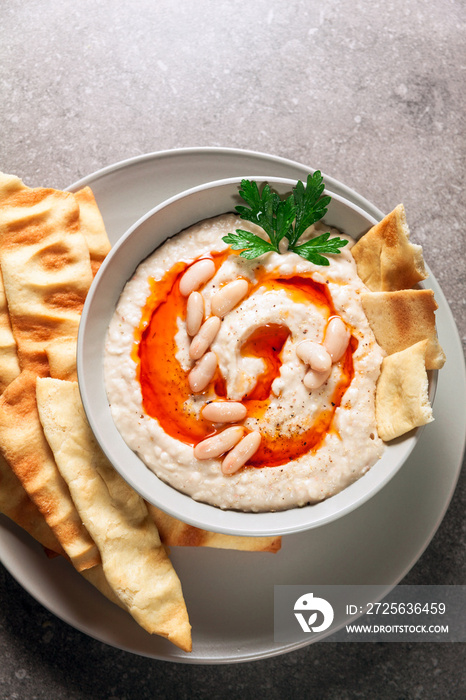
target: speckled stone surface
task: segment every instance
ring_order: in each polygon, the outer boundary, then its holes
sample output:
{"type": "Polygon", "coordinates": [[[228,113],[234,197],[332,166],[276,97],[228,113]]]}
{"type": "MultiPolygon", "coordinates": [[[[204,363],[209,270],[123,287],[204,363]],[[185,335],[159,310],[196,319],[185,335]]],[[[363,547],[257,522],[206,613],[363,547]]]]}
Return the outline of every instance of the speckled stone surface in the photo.
{"type": "MultiPolygon", "coordinates": [[[[65,187],[86,174],[117,161],[143,153],[186,146],[218,146],[242,148],[279,155],[312,165],[348,185],[386,212],[404,201],[414,241],[423,245],[425,256],[449,303],[463,340],[466,336],[465,289],[465,68],[466,64],[464,4],[458,0],[391,0],[381,1],[347,0],[268,2],[136,0],[132,2],[79,0],[10,0],[0,5],[0,170],[20,175],[29,186],[65,187]]],[[[463,698],[466,684],[464,644],[317,644],[282,657],[236,666],[187,666],[141,658],[103,645],[70,628],[39,605],[0,566],[0,698],[7,700],[190,698],[311,698],[348,699],[463,698]]],[[[413,584],[466,584],[464,470],[450,506],[431,544],[403,582],[413,584]]]]}

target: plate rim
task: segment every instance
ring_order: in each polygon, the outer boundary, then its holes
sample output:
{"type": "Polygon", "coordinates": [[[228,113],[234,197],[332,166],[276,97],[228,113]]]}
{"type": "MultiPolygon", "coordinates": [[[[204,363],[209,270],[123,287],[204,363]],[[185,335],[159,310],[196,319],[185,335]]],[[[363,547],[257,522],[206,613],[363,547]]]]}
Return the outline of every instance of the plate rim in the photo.
{"type": "MultiPolygon", "coordinates": [[[[90,631],[66,616],[65,612],[54,609],[53,601],[46,599],[33,590],[33,582],[23,581],[16,571],[18,567],[16,557],[7,565],[0,546],[0,560],[20,586],[54,615],[76,629],[101,642],[128,652],[155,659],[181,663],[204,664],[238,663],[268,658],[291,652],[311,644],[312,640],[295,643],[281,647],[241,656],[189,658],[176,657],[172,654],[147,653],[132,649],[108,640],[90,631]]],[[[172,149],[145,154],[126,159],[97,170],[69,186],[69,190],[78,189],[89,182],[121,168],[134,165],[140,162],[163,157],[179,156],[185,153],[200,155],[206,153],[248,155],[259,157],[263,156],[270,161],[296,167],[297,170],[313,170],[302,163],[278,156],[240,149],[233,149],[213,147],[194,148],[185,149],[172,149]]],[[[415,552],[410,552],[406,564],[389,582],[387,592],[399,583],[415,564],[429,545],[448,509],[460,475],[466,437],[465,431],[461,447],[456,445],[455,458],[458,450],[461,450],[461,455],[456,466],[454,479],[450,482],[448,492],[443,498],[443,503],[429,530],[422,538],[422,542],[416,542],[415,552]]],[[[453,323],[455,351],[459,351],[463,359],[459,380],[466,387],[466,371],[461,343],[453,316],[441,289],[433,278],[436,291],[440,296],[447,311],[445,322],[450,328],[453,323]]],[[[462,405],[462,415],[466,413],[466,406],[462,405]]],[[[5,516],[0,516],[0,522],[7,520],[5,516]]],[[[18,527],[11,523],[12,528],[18,527]]],[[[36,544],[31,540],[31,546],[36,544]]],[[[29,541],[26,534],[21,532],[29,541]]],[[[378,215],[383,216],[382,211],[378,215]]]]}
{"type": "MultiPolygon", "coordinates": [[[[198,155],[202,154],[217,155],[227,154],[241,156],[257,157],[275,163],[281,163],[288,166],[294,166],[300,169],[305,169],[309,172],[314,172],[315,169],[300,162],[281,156],[276,156],[260,151],[227,147],[204,146],[200,147],[185,147],[151,152],[123,159],[97,170],[92,173],[81,178],[65,188],[66,191],[75,192],[84,187],[97,178],[104,177],[118,171],[147,161],[173,157],[173,155],[182,156],[198,155]]],[[[356,199],[364,204],[365,211],[370,213],[376,218],[383,218],[384,213],[368,200],[351,188],[326,173],[322,172],[322,177],[326,183],[331,183],[332,188],[341,190],[350,201],[356,199]]]]}

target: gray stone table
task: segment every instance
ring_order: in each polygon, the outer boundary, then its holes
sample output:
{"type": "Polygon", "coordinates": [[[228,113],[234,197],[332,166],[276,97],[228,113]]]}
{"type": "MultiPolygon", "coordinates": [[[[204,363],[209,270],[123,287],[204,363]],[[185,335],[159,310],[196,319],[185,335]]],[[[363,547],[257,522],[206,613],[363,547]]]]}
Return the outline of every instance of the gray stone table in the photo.
{"type": "MultiPolygon", "coordinates": [[[[404,201],[415,241],[422,244],[430,267],[446,295],[462,337],[466,335],[464,231],[465,81],[465,5],[459,0],[329,0],[319,3],[314,0],[258,0],[248,3],[231,0],[136,0],[132,1],[10,0],[0,3],[0,170],[21,176],[28,185],[63,188],[87,174],[122,159],[154,151],[191,146],[225,146],[260,151],[311,164],[356,190],[385,212],[404,201]]],[[[463,644],[316,644],[281,657],[235,666],[188,666],[138,657],[94,641],[57,619],[29,596],[4,568],[0,567],[0,699],[21,700],[184,698],[388,698],[465,698],[465,649],[463,644]]],[[[465,481],[463,473],[449,508],[432,542],[403,582],[411,584],[465,584],[465,481]]]]}

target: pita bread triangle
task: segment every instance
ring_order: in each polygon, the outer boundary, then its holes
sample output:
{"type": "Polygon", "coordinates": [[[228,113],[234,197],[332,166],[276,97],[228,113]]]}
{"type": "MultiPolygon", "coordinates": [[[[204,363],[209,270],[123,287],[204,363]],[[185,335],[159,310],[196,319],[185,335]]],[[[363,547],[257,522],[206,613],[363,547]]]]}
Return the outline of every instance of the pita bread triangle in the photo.
{"type": "Polygon", "coordinates": [[[378,343],[389,355],[407,348],[424,339],[428,340],[426,356],[426,369],[440,369],[445,361],[445,355],[438,341],[435,324],[435,312],[438,307],[435,301],[433,291],[429,289],[408,289],[389,292],[378,292],[364,293],[360,296],[364,311],[378,343]]]}
{"type": "Polygon", "coordinates": [[[357,243],[351,248],[351,252],[356,262],[358,275],[371,291],[391,291],[410,288],[427,277],[421,246],[413,244],[409,241],[410,233],[403,204],[399,204],[393,211],[361,237],[357,243]]]}
{"type": "Polygon", "coordinates": [[[26,492],[44,518],[60,544],[77,569],[82,570],[100,564],[100,554],[78,515],[66,484],[59,473],[52,453],[45,439],[40,421],[35,398],[36,376],[34,372],[24,371],[8,387],[0,398],[0,449],[5,459],[26,492]]]}
{"type": "Polygon", "coordinates": [[[433,416],[428,394],[428,378],[425,366],[425,359],[428,343],[427,339],[417,343],[384,358],[376,389],[376,420],[378,433],[382,440],[389,441],[401,436],[413,429],[432,421],[433,416]]]}
{"type": "Polygon", "coordinates": [[[180,583],[143,500],[117,473],[101,451],[87,422],[81,402],[77,383],[47,378],[37,378],[37,395],[40,416],[45,433],[61,472],[68,485],[80,516],[100,550],[105,577],[114,592],[138,623],[149,632],[165,637],[185,651],[191,651],[191,630],[180,583]]]}

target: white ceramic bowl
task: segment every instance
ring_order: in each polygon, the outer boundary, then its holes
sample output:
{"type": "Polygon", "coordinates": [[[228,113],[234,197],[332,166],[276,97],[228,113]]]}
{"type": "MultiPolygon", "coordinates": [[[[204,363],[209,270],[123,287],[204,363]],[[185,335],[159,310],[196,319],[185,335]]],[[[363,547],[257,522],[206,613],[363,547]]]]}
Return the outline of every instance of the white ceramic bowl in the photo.
{"type": "MultiPolygon", "coordinates": [[[[220,509],[208,504],[197,502],[160,480],[127,445],[116,428],[109,409],[104,382],[103,363],[104,342],[110,320],[126,281],[131,278],[138,264],[168,238],[200,220],[233,210],[241,201],[238,194],[240,179],[235,178],[201,185],[171,198],[149,212],[131,227],[112,249],[101,267],[88,295],[82,317],[78,342],[78,377],[83,402],[89,422],[104,452],[124,479],[148,501],[181,520],[204,529],[230,534],[249,536],[262,536],[298,532],[325,524],[355,509],[381,489],[400,468],[412,450],[419,435],[418,430],[390,443],[383,456],[367,474],[341,492],[318,504],[272,513],[246,513],[220,509]]],[[[357,239],[377,221],[361,209],[333,193],[325,222],[357,239]]],[[[267,181],[280,194],[289,193],[296,183],[292,180],[260,176],[247,176],[259,182],[267,181]]]]}

